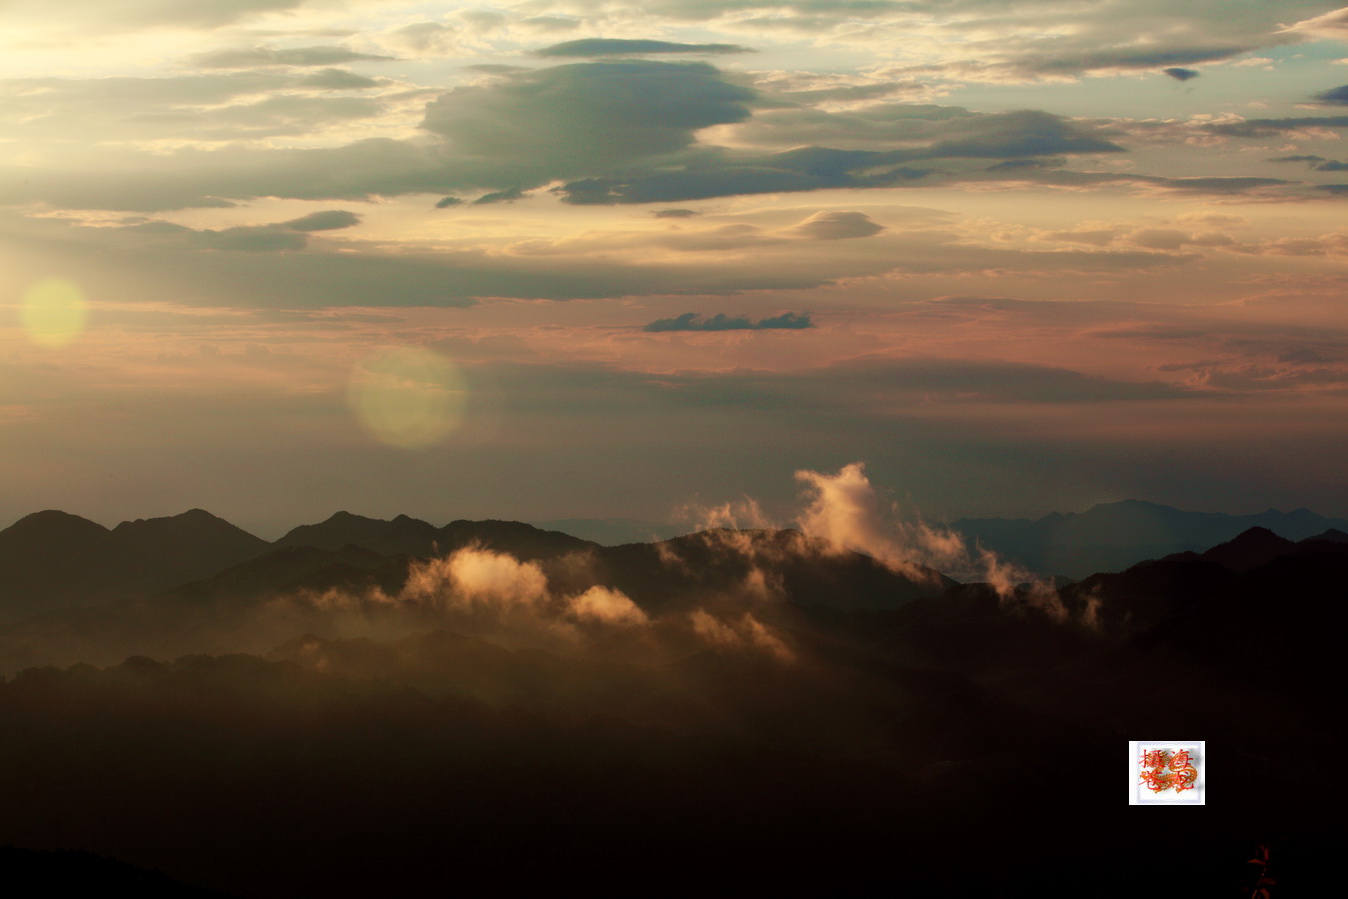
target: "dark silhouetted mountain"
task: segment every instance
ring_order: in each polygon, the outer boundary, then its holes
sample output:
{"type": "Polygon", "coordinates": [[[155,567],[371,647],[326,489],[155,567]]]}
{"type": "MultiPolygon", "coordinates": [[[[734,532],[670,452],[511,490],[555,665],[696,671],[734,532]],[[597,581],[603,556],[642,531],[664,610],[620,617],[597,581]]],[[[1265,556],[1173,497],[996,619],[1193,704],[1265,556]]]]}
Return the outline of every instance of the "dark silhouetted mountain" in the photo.
{"type": "Polygon", "coordinates": [[[401,515],[391,521],[338,512],[321,524],[298,526],[276,541],[275,546],[310,546],[322,549],[336,549],[348,545],[355,545],[390,555],[397,554],[423,558],[446,554],[467,545],[476,543],[486,548],[510,553],[521,559],[550,558],[567,552],[582,551],[592,546],[590,542],[558,532],[542,530],[520,522],[491,520],[485,521],[456,520],[438,529],[426,522],[401,515]]]}
{"type": "Polygon", "coordinates": [[[1198,559],[1214,562],[1232,571],[1242,573],[1293,551],[1298,544],[1280,537],[1266,528],[1253,527],[1231,540],[1217,545],[1201,553],[1188,552],[1165,557],[1169,560],[1198,559]]]}
{"type": "Polygon", "coordinates": [[[1302,508],[1287,513],[1273,510],[1247,515],[1190,512],[1142,501],[1130,500],[1097,505],[1083,513],[1051,514],[1039,519],[960,519],[951,526],[966,537],[1032,570],[1047,573],[1061,572],[1077,579],[1101,571],[1119,571],[1137,562],[1187,551],[1197,552],[1233,538],[1252,527],[1262,527],[1288,540],[1301,540],[1329,529],[1348,529],[1348,520],[1328,519],[1302,508]]]}
{"type": "Polygon", "coordinates": [[[1286,540],[1263,528],[1252,528],[1233,539],[1200,553],[1187,552],[1166,557],[1166,561],[1187,560],[1202,560],[1216,563],[1234,572],[1243,573],[1265,565],[1277,559],[1289,556],[1339,555],[1348,552],[1348,534],[1332,529],[1321,534],[1296,542],[1286,540]]]}
{"type": "Polygon", "coordinates": [[[540,529],[558,531],[605,546],[616,546],[633,543],[648,543],[683,535],[689,529],[668,524],[623,518],[591,519],[577,519],[573,518],[530,522],[540,529]]]}
{"type": "Polygon", "coordinates": [[[278,547],[308,546],[326,550],[336,550],[347,545],[359,546],[384,554],[400,554],[417,557],[425,557],[437,554],[437,529],[427,522],[401,515],[391,521],[371,518],[341,511],[318,524],[298,526],[277,540],[274,545],[278,547]]]}
{"type": "Polygon", "coordinates": [[[0,551],[8,553],[17,550],[33,551],[39,548],[61,545],[66,551],[75,552],[86,551],[107,535],[108,530],[95,522],[57,510],[47,510],[28,515],[0,532],[0,551]]]}
{"type": "Polygon", "coordinates": [[[0,620],[11,620],[68,605],[85,605],[150,594],[189,580],[204,577],[268,550],[270,544],[203,510],[195,509],[176,516],[123,522],[111,531],[91,521],[54,510],[30,515],[0,533],[0,620]]]}
{"type": "Polygon", "coordinates": [[[354,591],[376,586],[394,593],[406,578],[407,562],[405,557],[385,555],[366,548],[349,544],[333,551],[306,546],[294,546],[275,549],[203,579],[178,586],[153,598],[156,603],[189,605],[207,603],[248,603],[273,595],[305,590],[321,591],[337,587],[354,591]]]}
{"type": "Polygon", "coordinates": [[[115,558],[109,542],[110,531],[96,523],[55,509],[29,515],[0,532],[0,621],[9,620],[49,608],[83,601],[92,594],[101,595],[104,590],[104,572],[115,566],[115,558]]]}
{"type": "Polygon", "coordinates": [[[269,550],[270,546],[267,542],[202,509],[193,509],[175,516],[121,522],[111,532],[111,545],[126,565],[128,584],[124,591],[129,593],[152,592],[180,583],[205,576],[269,550]],[[140,583],[136,582],[135,574],[141,575],[140,583]]]}
{"type": "Polygon", "coordinates": [[[571,553],[584,553],[596,547],[594,543],[560,532],[543,530],[518,521],[491,520],[476,521],[456,520],[439,529],[438,538],[442,554],[473,544],[499,552],[507,552],[522,560],[538,560],[551,559],[571,553]]]}

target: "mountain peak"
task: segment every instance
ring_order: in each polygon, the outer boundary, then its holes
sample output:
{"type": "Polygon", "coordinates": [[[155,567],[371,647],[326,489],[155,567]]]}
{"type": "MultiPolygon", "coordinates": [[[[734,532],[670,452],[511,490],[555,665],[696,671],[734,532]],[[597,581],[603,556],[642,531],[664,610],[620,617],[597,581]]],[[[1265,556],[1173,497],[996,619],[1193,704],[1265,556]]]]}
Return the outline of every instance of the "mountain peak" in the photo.
{"type": "Polygon", "coordinates": [[[1114,509],[1142,509],[1151,510],[1169,509],[1173,508],[1148,501],[1135,499],[1126,499],[1118,501],[1094,504],[1085,514],[1092,512],[1114,509]]]}
{"type": "Polygon", "coordinates": [[[22,518],[0,533],[12,537],[27,535],[84,537],[107,533],[108,529],[97,523],[73,514],[53,509],[32,513],[22,518]]]}
{"type": "Polygon", "coordinates": [[[1262,526],[1253,526],[1242,532],[1229,543],[1243,542],[1264,541],[1273,540],[1282,541],[1284,540],[1271,530],[1262,526]]]}
{"type": "Polygon", "coordinates": [[[111,532],[120,539],[181,539],[200,538],[206,535],[229,535],[260,544],[264,542],[225,520],[201,508],[194,508],[177,515],[122,521],[111,532]]]}
{"type": "Polygon", "coordinates": [[[1295,543],[1280,536],[1269,529],[1261,526],[1253,526],[1242,532],[1233,539],[1215,546],[1198,556],[1202,559],[1218,563],[1235,572],[1242,573],[1250,570],[1289,552],[1295,547],[1295,543]]]}
{"type": "Polygon", "coordinates": [[[275,542],[275,546],[309,546],[334,551],[348,544],[353,544],[385,554],[398,554],[425,556],[434,554],[436,529],[428,523],[402,515],[391,521],[358,515],[340,510],[321,523],[296,527],[275,542]]]}

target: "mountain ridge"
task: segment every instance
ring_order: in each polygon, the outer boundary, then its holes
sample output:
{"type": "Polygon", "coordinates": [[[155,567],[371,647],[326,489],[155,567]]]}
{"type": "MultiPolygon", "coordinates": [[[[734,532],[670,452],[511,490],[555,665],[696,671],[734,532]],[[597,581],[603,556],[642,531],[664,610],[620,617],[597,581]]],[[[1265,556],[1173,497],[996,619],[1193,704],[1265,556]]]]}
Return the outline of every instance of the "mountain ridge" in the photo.
{"type": "Polygon", "coordinates": [[[966,538],[1032,570],[1048,574],[1063,574],[1078,578],[1105,571],[1120,571],[1138,562],[1182,552],[1202,552],[1253,527],[1262,527],[1287,540],[1298,541],[1331,530],[1348,531],[1348,519],[1329,518],[1301,507],[1286,513],[1275,509],[1241,515],[1216,512],[1193,512],[1143,500],[1127,500],[1093,505],[1084,512],[1052,513],[1036,519],[960,518],[949,526],[966,538]]]}

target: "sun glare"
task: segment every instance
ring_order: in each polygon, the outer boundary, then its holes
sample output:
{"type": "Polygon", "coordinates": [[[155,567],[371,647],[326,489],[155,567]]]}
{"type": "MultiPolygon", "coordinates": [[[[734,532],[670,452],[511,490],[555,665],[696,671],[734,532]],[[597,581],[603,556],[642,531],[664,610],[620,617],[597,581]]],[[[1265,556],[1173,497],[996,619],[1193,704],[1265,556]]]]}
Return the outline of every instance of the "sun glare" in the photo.
{"type": "Polygon", "coordinates": [[[81,289],[71,281],[59,278],[47,278],[36,283],[25,293],[22,303],[21,320],[28,339],[39,346],[58,348],[71,344],[85,330],[88,314],[88,303],[81,289]]]}
{"type": "Polygon", "coordinates": [[[462,418],[467,396],[467,385],[457,367],[447,358],[422,348],[400,347],[381,350],[364,359],[354,368],[348,390],[348,401],[357,419],[375,438],[388,445],[409,449],[425,448],[443,439],[457,428],[462,418]]]}

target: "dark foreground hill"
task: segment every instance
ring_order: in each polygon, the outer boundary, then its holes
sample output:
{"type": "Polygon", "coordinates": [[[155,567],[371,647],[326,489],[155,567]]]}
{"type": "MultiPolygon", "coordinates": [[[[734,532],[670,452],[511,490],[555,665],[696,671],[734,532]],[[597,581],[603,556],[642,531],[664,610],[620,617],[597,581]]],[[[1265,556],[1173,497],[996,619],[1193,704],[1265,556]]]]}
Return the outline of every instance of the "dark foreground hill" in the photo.
{"type": "Polygon", "coordinates": [[[118,894],[133,895],[142,899],[229,899],[228,894],[189,885],[172,879],[157,871],[147,870],[85,852],[65,850],[23,850],[10,847],[0,847],[0,871],[8,885],[20,888],[29,895],[57,895],[118,894]]]}

